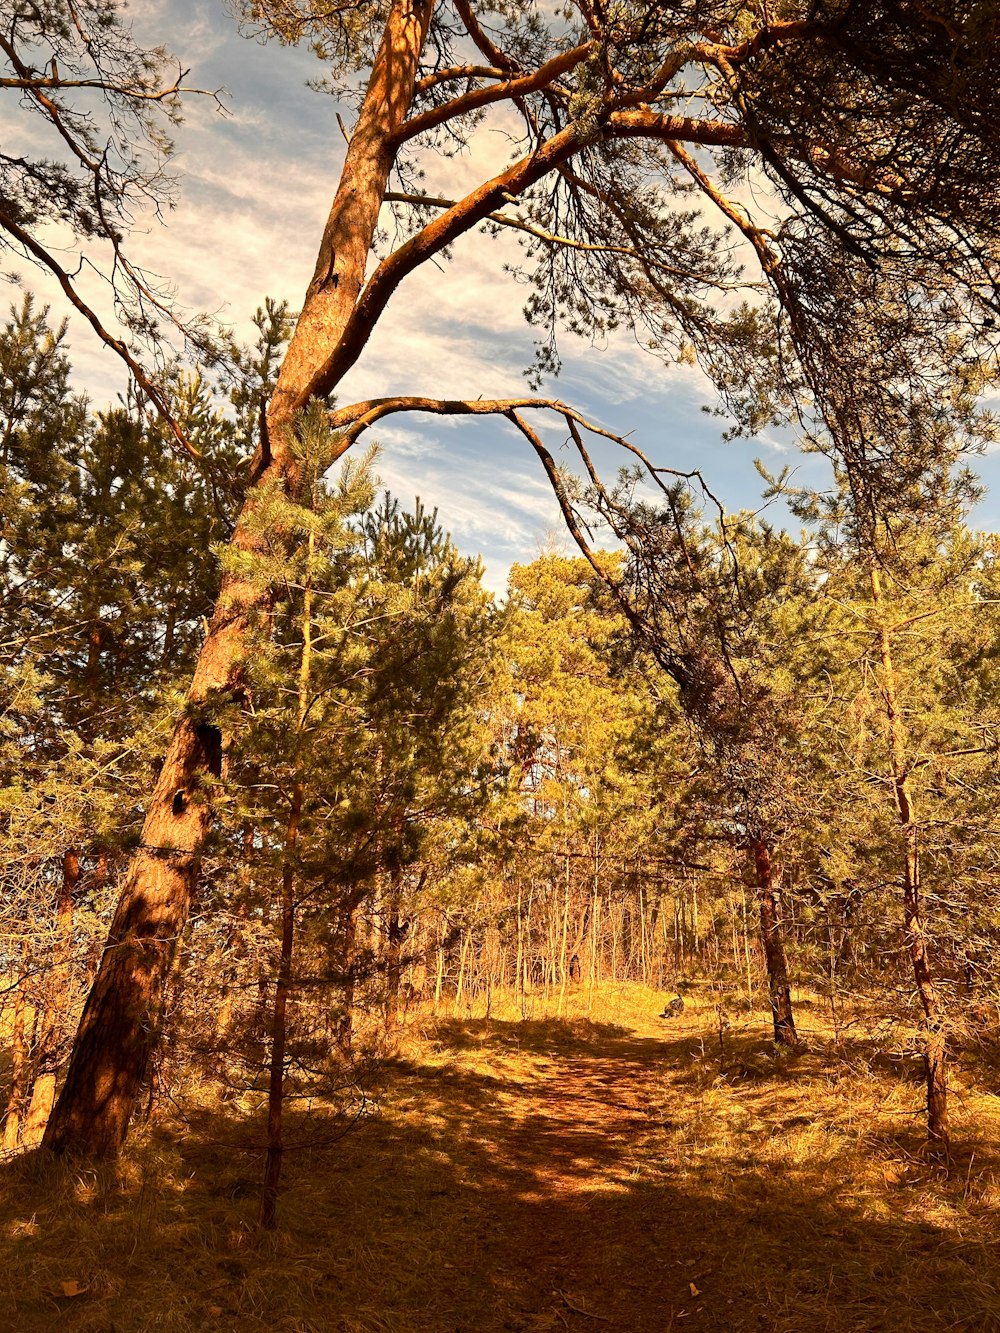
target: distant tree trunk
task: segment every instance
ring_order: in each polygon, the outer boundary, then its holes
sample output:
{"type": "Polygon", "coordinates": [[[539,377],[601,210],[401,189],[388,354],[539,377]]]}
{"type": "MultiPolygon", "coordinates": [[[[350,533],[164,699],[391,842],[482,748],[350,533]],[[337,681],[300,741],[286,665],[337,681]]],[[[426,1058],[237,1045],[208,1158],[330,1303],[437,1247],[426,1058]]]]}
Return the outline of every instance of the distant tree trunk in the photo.
{"type": "Polygon", "coordinates": [[[344,1054],[350,1053],[353,1043],[353,1034],[357,956],[357,916],[361,897],[353,891],[344,905],[343,920],[342,962],[344,981],[342,996],[343,1009],[337,1031],[337,1044],[344,1054]]]}
{"type": "Polygon", "coordinates": [[[467,958],[472,939],[472,932],[470,930],[461,934],[459,953],[459,967],[454,1001],[453,1012],[457,1014],[459,1004],[464,992],[465,987],[467,958]]]}
{"type": "Polygon", "coordinates": [[[398,1022],[401,975],[402,943],[408,931],[408,924],[400,926],[400,887],[403,873],[395,868],[391,873],[391,879],[386,911],[385,995],[385,1019],[388,1027],[394,1027],[398,1022]]]}
{"type": "Polygon", "coordinates": [[[523,1007],[525,991],[524,976],[524,925],[522,917],[523,893],[522,883],[519,877],[517,892],[517,942],[514,985],[515,995],[519,995],[523,1007]]]}
{"type": "Polygon", "coordinates": [[[287,1042],[287,1009],[292,980],[295,911],[293,854],[297,841],[305,788],[299,780],[293,789],[290,813],[286,829],[285,854],[282,872],[281,935],[273,1017],[271,1054],[269,1076],[267,1150],[260,1210],[260,1224],[267,1229],[273,1229],[276,1217],[276,1208],[283,1153],[283,1111],[285,1059],[287,1042]]]}
{"type": "Polygon", "coordinates": [[[922,908],[918,829],[909,777],[905,723],[898,703],[896,674],[891,649],[890,634],[882,608],[882,591],[878,569],[873,560],[869,571],[873,602],[878,626],[879,650],[882,669],[882,694],[885,702],[896,814],[903,833],[903,916],[905,937],[923,1013],[928,1148],[934,1156],[947,1157],[949,1150],[948,1094],[946,1065],[947,1047],[940,1004],[930,965],[927,933],[922,908]]]}
{"type": "Polygon", "coordinates": [[[436,951],[437,964],[435,981],[434,1002],[433,1012],[435,1016],[439,1015],[444,978],[445,964],[445,943],[447,936],[447,917],[442,917],[440,938],[436,951]]]}
{"type": "MultiPolygon", "coordinates": [[[[109,859],[107,851],[102,848],[97,851],[92,878],[92,886],[94,897],[100,902],[108,883],[109,867],[109,859]]],[[[102,954],[102,949],[99,937],[93,936],[90,941],[87,948],[85,985],[88,993],[96,977],[102,954]]]]}
{"type": "Polygon", "coordinates": [[[742,922],[742,931],[747,983],[747,1004],[748,1012],[752,1012],[754,1004],[753,972],[750,945],[750,929],[748,908],[745,885],[741,881],[742,922]]]}
{"type": "Polygon", "coordinates": [[[565,883],[559,952],[560,989],[557,1007],[557,1017],[562,1017],[564,1009],[568,980],[568,942],[571,884],[570,859],[568,854],[565,859],[565,883]]]}
{"type": "Polygon", "coordinates": [[[600,961],[601,940],[599,928],[600,921],[599,876],[599,866],[597,844],[595,837],[595,850],[591,908],[588,983],[588,1016],[592,1014],[595,986],[600,980],[600,961]]]}
{"type": "Polygon", "coordinates": [[[792,1047],[796,1046],[798,1041],[794,1023],[779,909],[773,881],[773,871],[769,849],[761,838],[755,837],[749,840],[754,859],[756,885],[760,907],[761,932],[766,964],[775,1044],[792,1047]]]}
{"type": "Polygon", "coordinates": [[[74,847],[64,852],[57,905],[51,969],[45,991],[45,1007],[30,1103],[25,1120],[22,1138],[25,1147],[36,1147],[41,1141],[54,1104],[57,1068],[59,1063],[69,1004],[70,962],[74,921],[74,897],[80,878],[79,854],[74,847]]]}
{"type": "Polygon", "coordinates": [[[26,989],[29,973],[30,945],[26,938],[22,943],[21,960],[15,997],[11,1037],[11,1087],[5,1119],[2,1146],[5,1152],[15,1151],[19,1143],[21,1119],[23,1114],[27,1091],[27,1049],[25,1011],[26,1005],[26,989]]]}

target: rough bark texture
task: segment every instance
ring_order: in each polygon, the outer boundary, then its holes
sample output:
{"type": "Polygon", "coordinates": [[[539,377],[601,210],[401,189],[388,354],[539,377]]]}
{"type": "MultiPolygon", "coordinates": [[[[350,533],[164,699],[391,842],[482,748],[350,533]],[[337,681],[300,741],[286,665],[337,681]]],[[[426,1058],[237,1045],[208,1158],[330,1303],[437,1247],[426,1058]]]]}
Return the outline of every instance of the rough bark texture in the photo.
{"type": "MultiPolygon", "coordinates": [[[[49,1150],[99,1156],[114,1155],[120,1149],[158,1037],[164,989],[188,914],[202,846],[211,824],[211,806],[204,779],[221,774],[222,737],[209,719],[214,703],[238,698],[248,629],[256,615],[267,609],[268,596],[250,583],[231,576],[225,580],[188,697],[188,711],[178,724],[149,804],[140,846],[131,863],[98,971],[81,1018],[67,1077],[43,1140],[49,1150]]],[[[267,431],[253,468],[258,481],[277,479],[292,490],[299,480],[291,443],[297,415],[313,395],[331,390],[329,365],[354,310],[395,151],[396,135],[412,100],[417,65],[433,7],[432,0],[414,0],[393,5],[324,234],[317,265],[267,413],[267,431]]],[[[233,541],[238,548],[253,550],[254,489],[249,492],[233,541]]]]}
{"type": "Polygon", "coordinates": [[[753,839],[751,843],[760,908],[761,932],[766,964],[775,1044],[794,1047],[798,1042],[794,1021],[778,901],[774,890],[773,871],[769,849],[762,839],[753,839]]]}
{"type": "MultiPolygon", "coordinates": [[[[43,1139],[44,1146],[56,1152],[71,1151],[101,1156],[112,1155],[120,1148],[158,1036],[162,999],[180,934],[186,923],[200,850],[209,826],[209,806],[200,789],[206,776],[221,773],[221,738],[217,728],[185,717],[177,728],[151,800],[140,849],[133,860],[101,960],[79,1025],[66,1080],[43,1139]]],[[[201,669],[195,687],[202,684],[208,671],[201,669]]]]}

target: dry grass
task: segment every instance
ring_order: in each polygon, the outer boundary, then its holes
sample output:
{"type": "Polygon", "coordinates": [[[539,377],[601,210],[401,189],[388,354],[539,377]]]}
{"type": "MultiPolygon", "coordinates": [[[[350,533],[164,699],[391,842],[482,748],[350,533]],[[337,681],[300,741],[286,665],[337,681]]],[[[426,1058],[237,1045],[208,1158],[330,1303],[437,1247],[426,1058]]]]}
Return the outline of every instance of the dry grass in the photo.
{"type": "Polygon", "coordinates": [[[689,1328],[782,1333],[920,1333],[924,1330],[1000,1330],[1000,1102],[986,1089],[986,1066],[956,1070],[955,1155],[949,1174],[920,1157],[920,1087],[905,1035],[887,1052],[857,1022],[837,1047],[819,1009],[803,1009],[807,1049],[775,1059],[762,1017],[731,1014],[722,1030],[708,994],[671,1022],[655,1021],[663,997],[632,987],[569,996],[566,1019],[522,1015],[508,1003],[449,1018],[413,1017],[374,1089],[379,1109],[337,1140],[342,1124],[320,1109],[293,1117],[279,1232],[262,1237],[254,1227],[261,1124],[211,1105],[136,1137],[120,1167],[85,1171],[33,1156],[8,1166],[2,1179],[0,1329],[28,1333],[59,1329],[93,1333],[197,1330],[365,1333],[545,1333],[552,1330],[658,1333],[689,1328]]]}

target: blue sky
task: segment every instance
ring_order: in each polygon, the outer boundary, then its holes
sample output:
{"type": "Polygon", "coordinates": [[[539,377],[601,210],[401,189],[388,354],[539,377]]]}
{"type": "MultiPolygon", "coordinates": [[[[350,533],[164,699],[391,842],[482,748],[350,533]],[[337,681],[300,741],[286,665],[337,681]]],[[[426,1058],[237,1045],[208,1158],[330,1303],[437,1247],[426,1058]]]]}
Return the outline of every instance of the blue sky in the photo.
{"type": "MultiPolygon", "coordinates": [[[[207,99],[192,98],[175,137],[179,200],[162,225],[152,218],[132,240],[132,256],[170,280],[183,307],[217,312],[244,336],[251,336],[250,316],[267,295],[299,303],[312,268],[316,246],[338,178],[344,147],[333,98],[305,86],[321,70],[310,53],[242,39],[220,0],[140,0],[131,7],[140,37],[147,45],[165,44],[190,70],[190,86],[226,90],[226,117],[207,99]]],[[[341,387],[341,402],[393,393],[492,398],[528,392],[522,371],[532,358],[532,334],[520,314],[525,292],[500,270],[517,253],[514,239],[473,235],[460,242],[452,262],[416,273],[397,293],[363,357],[341,387]]],[[[396,418],[379,428],[381,478],[406,503],[416,494],[433,507],[463,549],[484,554],[490,586],[502,589],[510,562],[532,560],[541,545],[563,542],[558,512],[544,476],[528,446],[505,422],[396,418]]],[[[713,401],[709,385],[689,366],[664,366],[622,333],[604,348],[563,341],[564,374],[543,390],[638,444],[660,464],[703,470],[714,491],[731,507],[758,507],[761,485],[752,460],[759,455],[771,471],[791,463],[813,485],[826,480],[821,462],[798,456],[790,439],[774,438],[727,444],[720,439],[724,423],[701,410],[713,401]]],[[[79,385],[100,405],[121,388],[122,375],[115,361],[78,322],[71,322],[71,352],[79,385]]],[[[463,158],[430,161],[427,184],[432,193],[456,194],[476,181],[502,140],[486,131],[463,158]]],[[[1000,528],[1000,502],[994,494],[973,517],[983,527],[1000,528]]],[[[23,279],[61,314],[60,297],[22,267],[23,279]]],[[[1000,455],[984,460],[984,475],[1000,495],[1000,455]]],[[[600,465],[612,476],[618,461],[612,449],[600,449],[600,465]]],[[[562,433],[550,428],[543,437],[556,450],[562,433]]],[[[5,144],[22,127],[12,119],[5,129],[5,144]]]]}

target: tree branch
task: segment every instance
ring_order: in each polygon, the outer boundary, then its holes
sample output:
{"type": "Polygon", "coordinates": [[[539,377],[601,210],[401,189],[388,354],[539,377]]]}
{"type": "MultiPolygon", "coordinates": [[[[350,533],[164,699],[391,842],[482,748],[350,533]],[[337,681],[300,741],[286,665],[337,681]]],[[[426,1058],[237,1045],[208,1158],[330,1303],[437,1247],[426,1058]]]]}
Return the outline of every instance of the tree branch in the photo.
{"type": "MultiPolygon", "coordinates": [[[[480,186],[397,249],[376,268],[361,293],[340,340],[313,377],[308,396],[327,397],[360,356],[377,321],[402,280],[422,264],[444,250],[467,231],[582,150],[602,137],[603,129],[600,123],[575,121],[542,143],[537,150],[480,186]]],[[[664,139],[683,139],[698,143],[740,146],[744,139],[738,127],[686,117],[660,116],[642,112],[613,113],[609,121],[625,135],[645,133],[643,125],[653,121],[664,139]]]]}
{"type": "Polygon", "coordinates": [[[492,41],[482,29],[472,9],[470,0],[454,0],[455,9],[473,42],[491,64],[509,73],[519,72],[520,67],[497,46],[492,41]]]}
{"type": "Polygon", "coordinates": [[[94,310],[78,293],[69,274],[52,255],[0,208],[0,226],[6,231],[40,264],[53,274],[66,297],[77,311],[87,320],[101,341],[113,351],[126,365],[136,383],[148,397],[182,449],[199,463],[203,461],[202,456],[185,434],[171,411],[166,397],[122,340],[116,338],[107,330],[94,310]]]}
{"type": "MultiPolygon", "coordinates": [[[[531,222],[504,213],[493,212],[484,220],[525,233],[547,244],[580,251],[618,255],[634,259],[665,274],[692,280],[720,290],[729,291],[746,288],[750,283],[725,283],[658,261],[635,247],[584,241],[550,232],[531,222]]],[[[458,207],[458,201],[446,198],[403,192],[386,192],[384,202],[410,204],[416,207],[424,206],[446,209],[458,207]]]]}
{"type": "Polygon", "coordinates": [[[529,74],[490,87],[475,89],[440,106],[432,108],[405,122],[396,135],[394,141],[398,146],[450,120],[470,113],[481,107],[505,100],[514,100],[550,86],[562,75],[573,69],[590,55],[596,43],[590,42],[559,55],[529,74]]]}

